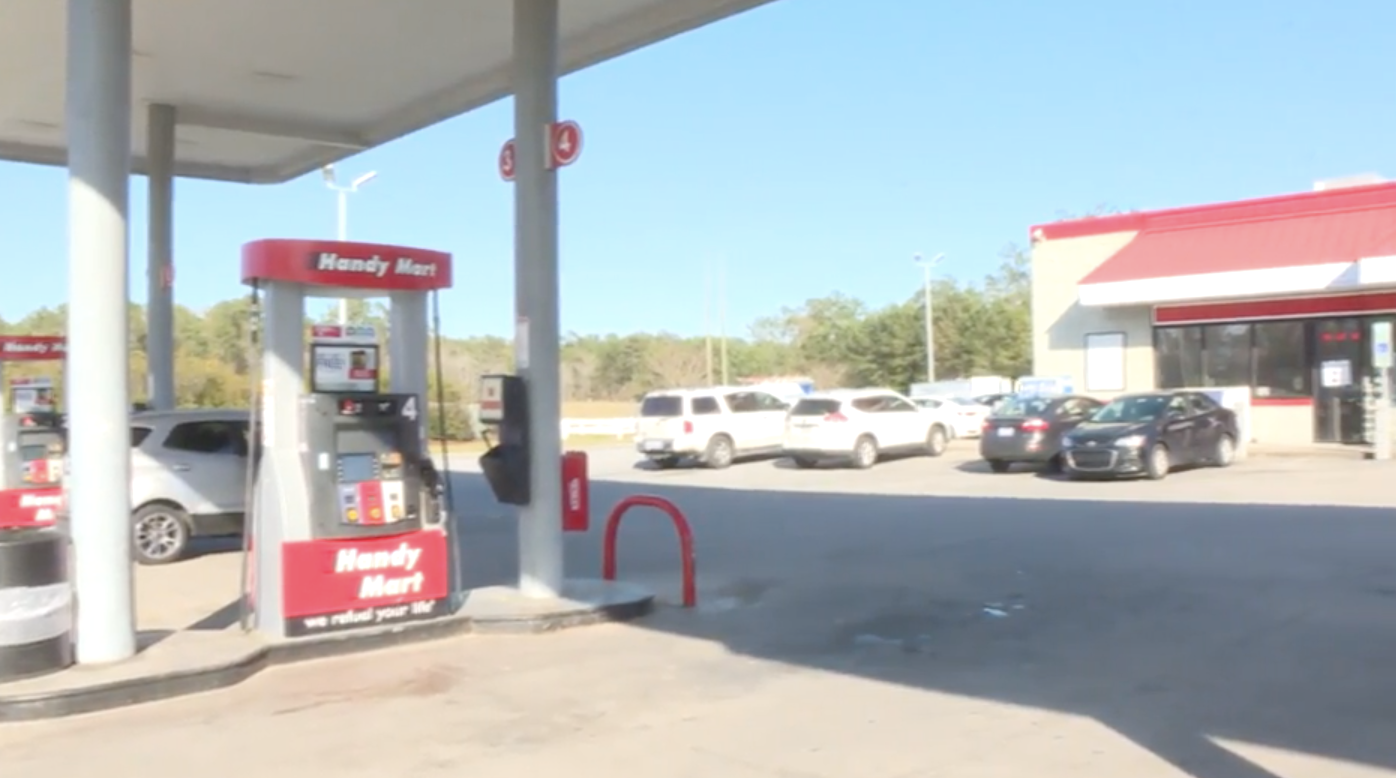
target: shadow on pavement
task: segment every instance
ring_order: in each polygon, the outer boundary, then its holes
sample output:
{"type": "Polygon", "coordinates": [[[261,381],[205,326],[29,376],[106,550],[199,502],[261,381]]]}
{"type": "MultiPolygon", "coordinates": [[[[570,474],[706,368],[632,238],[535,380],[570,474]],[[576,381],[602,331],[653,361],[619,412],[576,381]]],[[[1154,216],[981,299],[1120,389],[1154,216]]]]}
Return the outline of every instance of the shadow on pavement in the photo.
{"type": "MultiPolygon", "coordinates": [[[[695,488],[666,479],[652,483],[593,483],[593,515],[598,523],[619,498],[639,491],[672,499],[689,517],[697,540],[700,606],[696,612],[666,607],[639,627],[719,642],[735,653],[881,681],[1092,717],[1197,778],[1261,778],[1272,774],[1213,741],[1226,738],[1396,769],[1396,742],[1388,733],[1396,705],[1396,675],[1389,671],[1396,638],[1396,524],[1390,511],[1367,509],[821,494],[695,488]]],[[[479,476],[457,475],[457,503],[467,517],[463,539],[468,585],[513,581],[514,522],[504,516],[471,519],[469,505],[494,505],[479,476]]],[[[620,576],[654,586],[666,602],[676,601],[679,586],[676,542],[667,518],[638,508],[621,531],[620,576]]],[[[568,570],[576,576],[598,576],[601,527],[567,541],[568,570]]]]}

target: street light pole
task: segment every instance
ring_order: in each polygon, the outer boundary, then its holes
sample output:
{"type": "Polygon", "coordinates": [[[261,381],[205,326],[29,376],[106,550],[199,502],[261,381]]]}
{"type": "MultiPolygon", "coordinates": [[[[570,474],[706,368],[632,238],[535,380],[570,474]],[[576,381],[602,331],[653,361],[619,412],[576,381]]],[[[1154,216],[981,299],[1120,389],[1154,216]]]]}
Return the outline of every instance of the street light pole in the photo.
{"type": "Polygon", "coordinates": [[[927,366],[927,383],[934,383],[936,379],[932,282],[932,270],[945,256],[944,252],[937,254],[928,260],[923,258],[919,252],[913,255],[914,263],[921,266],[923,271],[923,280],[925,343],[927,366]]]}
{"type": "MultiPolygon", "coordinates": [[[[348,230],[348,196],[378,176],[376,171],[371,171],[354,179],[346,186],[339,185],[333,163],[322,168],[322,174],[327,187],[336,193],[337,203],[337,240],[343,242],[347,240],[348,230]]],[[[348,299],[340,298],[338,305],[338,323],[342,326],[348,324],[348,299]]]]}

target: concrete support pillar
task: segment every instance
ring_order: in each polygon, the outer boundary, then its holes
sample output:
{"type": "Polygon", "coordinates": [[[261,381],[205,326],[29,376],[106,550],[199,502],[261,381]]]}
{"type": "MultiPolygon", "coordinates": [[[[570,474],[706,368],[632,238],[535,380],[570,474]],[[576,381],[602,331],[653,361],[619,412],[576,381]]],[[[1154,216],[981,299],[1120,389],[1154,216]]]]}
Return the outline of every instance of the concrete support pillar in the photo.
{"type": "Polygon", "coordinates": [[[147,138],[148,198],[148,266],[147,339],[148,389],[150,404],[153,408],[162,410],[175,408],[176,402],[174,367],[173,234],[173,217],[176,110],[171,105],[151,104],[148,110],[147,138]]]}
{"type": "Polygon", "coordinates": [[[70,469],[65,477],[75,561],[77,661],[86,665],[132,658],[136,650],[130,508],[128,321],[128,180],[130,171],[132,0],[67,0],[67,48],[66,127],[69,152],[68,307],[66,404],[70,469]]]}
{"type": "Polygon", "coordinates": [[[516,227],[515,244],[516,309],[522,336],[516,345],[517,371],[526,382],[533,433],[530,440],[532,503],[519,510],[520,590],[528,596],[549,597],[560,595],[564,575],[561,521],[560,364],[557,179],[548,162],[550,125],[555,122],[557,99],[558,0],[514,0],[512,80],[515,102],[516,165],[514,183],[516,227]]]}

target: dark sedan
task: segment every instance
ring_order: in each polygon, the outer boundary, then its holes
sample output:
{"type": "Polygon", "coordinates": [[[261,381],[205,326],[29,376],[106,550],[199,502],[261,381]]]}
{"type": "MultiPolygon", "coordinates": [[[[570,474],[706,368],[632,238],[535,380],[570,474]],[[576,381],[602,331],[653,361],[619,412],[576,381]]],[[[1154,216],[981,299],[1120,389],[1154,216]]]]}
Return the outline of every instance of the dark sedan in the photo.
{"type": "Polygon", "coordinates": [[[1065,474],[1074,477],[1144,477],[1155,480],[1165,478],[1173,467],[1203,464],[1224,467],[1234,462],[1238,433],[1237,419],[1234,412],[1221,406],[1203,392],[1174,391],[1126,395],[1116,398],[1063,439],[1063,461],[1065,474]]]}
{"type": "Polygon", "coordinates": [[[1100,401],[1087,397],[1072,395],[1057,396],[1011,396],[1002,401],[984,423],[980,440],[980,455],[995,473],[1006,473],[1014,463],[1044,464],[1055,469],[1060,465],[1061,440],[1065,434],[1090,417],[1104,405],[1100,401]]]}

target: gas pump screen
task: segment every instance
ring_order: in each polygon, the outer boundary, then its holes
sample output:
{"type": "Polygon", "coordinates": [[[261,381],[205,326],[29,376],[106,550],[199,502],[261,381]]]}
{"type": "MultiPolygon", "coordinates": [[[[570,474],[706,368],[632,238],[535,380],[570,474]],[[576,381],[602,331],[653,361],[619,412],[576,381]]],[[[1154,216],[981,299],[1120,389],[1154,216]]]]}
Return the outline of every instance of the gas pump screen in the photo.
{"type": "Polygon", "coordinates": [[[369,344],[318,344],[311,345],[312,369],[312,392],[333,392],[376,393],[378,389],[378,346],[369,344]]]}
{"type": "Polygon", "coordinates": [[[379,457],[375,454],[351,454],[338,456],[338,475],[340,483],[351,484],[378,480],[380,476],[378,465],[379,457]]]}

